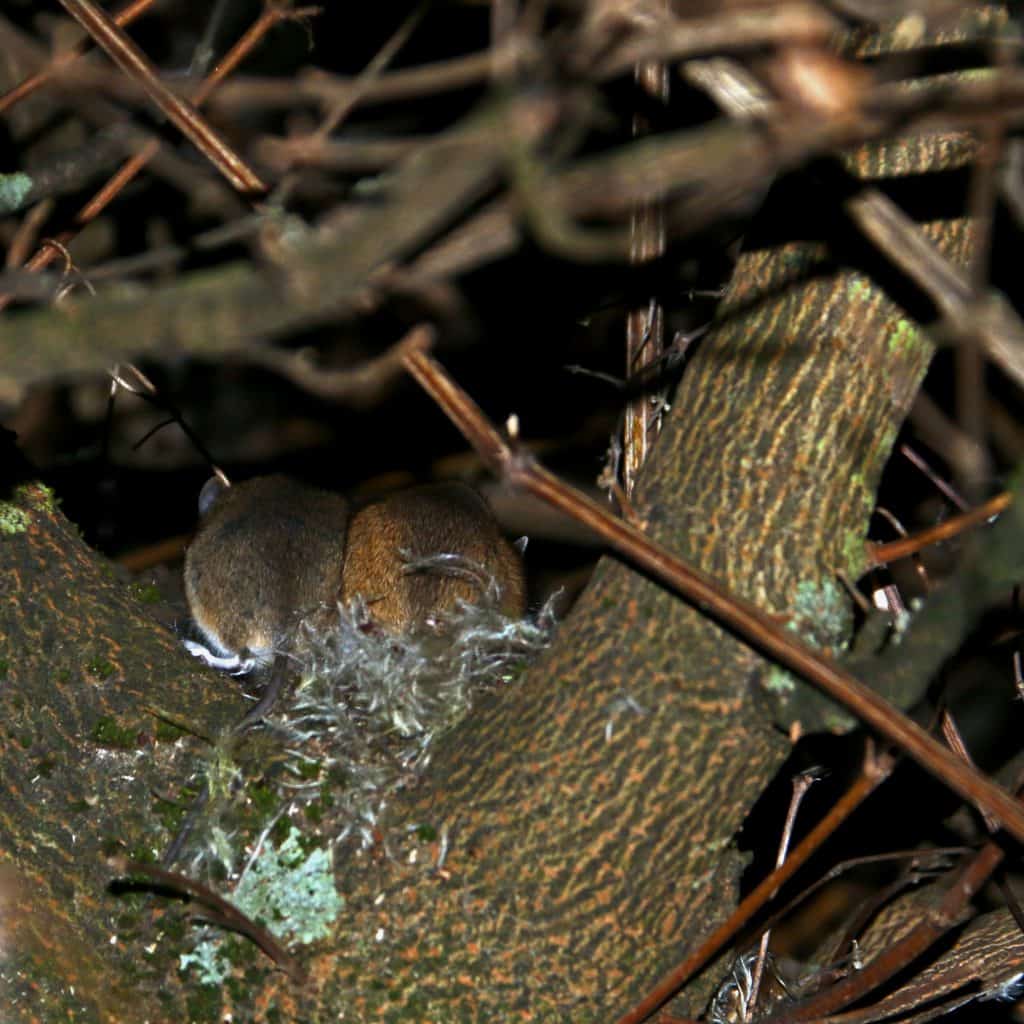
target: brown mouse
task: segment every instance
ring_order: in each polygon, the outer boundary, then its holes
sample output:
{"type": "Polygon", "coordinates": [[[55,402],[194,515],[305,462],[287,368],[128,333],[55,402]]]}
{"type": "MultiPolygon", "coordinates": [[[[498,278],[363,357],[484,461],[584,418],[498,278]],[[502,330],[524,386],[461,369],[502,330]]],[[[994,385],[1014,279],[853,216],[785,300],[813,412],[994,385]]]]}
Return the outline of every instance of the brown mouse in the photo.
{"type": "Polygon", "coordinates": [[[340,597],[347,603],[359,595],[376,621],[393,630],[405,630],[419,624],[433,625],[438,615],[453,608],[458,601],[481,603],[484,588],[492,582],[499,588],[498,605],[509,616],[522,616],[525,609],[525,585],[520,555],[503,536],[489,506],[475,490],[460,483],[441,483],[405,489],[360,508],[350,519],[340,597]]]}
{"type": "Polygon", "coordinates": [[[266,476],[229,486],[215,476],[202,489],[199,501],[201,525],[185,556],[185,590],[192,616],[206,643],[186,641],[187,649],[211,665],[242,673],[270,661],[275,653],[287,647],[298,621],[321,607],[360,598],[374,620],[384,628],[397,631],[436,625],[438,616],[461,600],[479,604],[490,579],[500,589],[499,605],[508,615],[521,615],[525,607],[524,577],[519,555],[502,535],[486,502],[473,489],[458,483],[433,484],[401,491],[352,512],[346,499],[281,476],[266,476]]]}

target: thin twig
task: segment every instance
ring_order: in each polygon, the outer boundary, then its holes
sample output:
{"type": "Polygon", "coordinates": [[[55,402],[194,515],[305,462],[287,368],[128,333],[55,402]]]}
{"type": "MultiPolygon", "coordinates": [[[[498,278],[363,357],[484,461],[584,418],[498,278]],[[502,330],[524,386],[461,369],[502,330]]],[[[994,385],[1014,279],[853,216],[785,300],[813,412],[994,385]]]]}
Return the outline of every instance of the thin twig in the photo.
{"type": "Polygon", "coordinates": [[[884,565],[913,554],[929,546],[957,536],[972,527],[990,521],[1008,508],[1012,501],[1012,495],[1007,492],[1002,492],[980,506],[899,540],[885,543],[868,543],[868,556],[875,565],[884,565]]]}
{"type": "MultiPolygon", "coordinates": [[[[1004,861],[1005,851],[998,841],[988,840],[953,878],[938,905],[926,909],[920,921],[900,940],[886,949],[860,971],[822,992],[767,1018],[771,1024],[793,1024],[797,1022],[814,1020],[834,1013],[844,1007],[862,999],[919,957],[960,921],[965,908],[1004,861]]],[[[1019,775],[1012,790],[1018,800],[1024,785],[1024,776],[1019,775]]]]}
{"type": "MultiPolygon", "coordinates": [[[[621,474],[621,482],[627,501],[632,494],[639,471],[659,433],[664,405],[664,389],[653,393],[643,392],[628,402],[624,411],[621,474]],[[657,413],[652,421],[648,420],[652,405],[657,413]]],[[[633,378],[661,359],[664,351],[665,311],[658,297],[652,295],[644,306],[630,310],[626,317],[626,376],[633,378]]],[[[667,243],[665,207],[663,202],[656,200],[639,204],[630,214],[630,264],[641,264],[656,260],[664,255],[667,243]]],[[[662,104],[667,104],[670,94],[668,65],[659,61],[641,61],[634,68],[635,83],[646,94],[662,104]]],[[[635,137],[647,134],[651,128],[649,120],[639,113],[633,115],[632,132],[635,137]]],[[[668,15],[668,4],[663,1],[659,14],[668,15]]]]}
{"type": "MultiPolygon", "coordinates": [[[[816,779],[815,774],[805,772],[793,777],[791,798],[780,839],[775,866],[778,871],[786,861],[797,812],[807,792],[816,779]]],[[[767,926],[762,933],[757,958],[753,967],[750,988],[743,1014],[744,1024],[751,1020],[757,1001],[770,941],[771,929],[767,926]]]]}
{"type": "MultiPolygon", "coordinates": [[[[293,10],[269,6],[243,35],[197,89],[193,101],[197,106],[201,106],[221,83],[244,60],[275,25],[283,20],[308,16],[319,8],[301,8],[293,10]]],[[[130,158],[78,212],[73,219],[74,228],[61,233],[56,240],[63,245],[68,244],[82,228],[96,218],[159,152],[160,141],[152,138],[134,156],[130,158]]],[[[38,272],[50,264],[57,254],[51,247],[43,245],[26,265],[27,271],[38,272]]],[[[0,311],[7,307],[12,297],[0,293],[0,311]]]]}
{"type": "Polygon", "coordinates": [[[222,137],[198,112],[192,105],[178,97],[161,81],[155,69],[142,52],[109,14],[89,0],[59,0],[65,8],[86,30],[96,42],[124,72],[138,81],[159,109],[205,155],[234,188],[246,195],[257,195],[266,192],[266,187],[258,176],[222,137]]]}
{"type": "Polygon", "coordinates": [[[927,477],[937,489],[963,512],[967,512],[970,507],[962,496],[930,466],[926,460],[909,445],[901,444],[899,448],[900,453],[927,477]]]}
{"type": "MultiPolygon", "coordinates": [[[[4,113],[21,100],[25,98],[50,79],[59,74],[88,50],[90,45],[90,40],[86,38],[64,53],[56,55],[47,67],[31,75],[0,97],[0,114],[4,113]]],[[[122,27],[129,25],[151,6],[156,0],[134,0],[112,16],[115,23],[122,27]]]]}
{"type": "MultiPolygon", "coordinates": [[[[940,728],[944,738],[950,747],[965,763],[974,764],[967,747],[954,718],[947,708],[943,708],[940,717],[940,728]]],[[[982,816],[989,833],[994,834],[998,829],[998,825],[987,815],[982,816]]]]}
{"type": "Polygon", "coordinates": [[[202,439],[190,426],[181,414],[179,409],[162,397],[154,385],[133,363],[116,364],[110,371],[111,383],[110,399],[111,403],[119,387],[140,398],[159,410],[168,414],[169,422],[177,424],[202,458],[211,467],[215,466],[215,461],[202,439]]]}
{"type": "MultiPolygon", "coordinates": [[[[406,43],[426,13],[427,5],[422,1],[401,23],[355,80],[347,94],[339,97],[334,101],[321,123],[307,138],[314,145],[323,145],[355,107],[371,84],[393,60],[406,43]]],[[[272,199],[274,203],[284,205],[295,184],[294,176],[289,176],[280,182],[272,199]]]]}

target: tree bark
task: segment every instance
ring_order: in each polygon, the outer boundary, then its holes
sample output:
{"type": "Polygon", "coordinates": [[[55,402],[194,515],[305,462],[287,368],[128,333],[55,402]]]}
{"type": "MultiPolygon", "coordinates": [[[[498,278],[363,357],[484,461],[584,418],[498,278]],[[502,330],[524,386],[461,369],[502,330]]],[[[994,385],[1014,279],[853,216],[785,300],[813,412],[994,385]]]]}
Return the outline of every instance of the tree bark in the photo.
{"type": "Polygon", "coordinates": [[[166,797],[177,797],[201,764],[202,742],[169,723],[175,720],[209,737],[239,716],[241,700],[232,687],[195,667],[172,633],[158,625],[147,607],[160,597],[150,588],[128,587],[83,541],[58,508],[52,492],[36,482],[10,488],[0,507],[0,808],[0,1002],[5,1020],[131,1020],[137,1007],[140,1021],[163,1005],[170,1019],[186,1020],[186,992],[164,961],[147,957],[143,950],[163,929],[145,901],[117,899],[107,890],[113,875],[105,859],[115,853],[150,862],[159,857],[180,817],[166,797]]]}

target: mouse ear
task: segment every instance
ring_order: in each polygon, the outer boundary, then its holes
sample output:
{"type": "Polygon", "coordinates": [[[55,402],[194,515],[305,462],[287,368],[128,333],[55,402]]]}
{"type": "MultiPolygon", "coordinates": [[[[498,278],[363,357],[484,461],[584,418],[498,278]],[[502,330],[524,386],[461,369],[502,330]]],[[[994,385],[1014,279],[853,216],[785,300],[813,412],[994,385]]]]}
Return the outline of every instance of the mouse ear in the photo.
{"type": "Polygon", "coordinates": [[[205,517],[216,502],[229,485],[219,476],[215,475],[206,481],[199,494],[198,501],[198,508],[200,517],[205,517]]]}

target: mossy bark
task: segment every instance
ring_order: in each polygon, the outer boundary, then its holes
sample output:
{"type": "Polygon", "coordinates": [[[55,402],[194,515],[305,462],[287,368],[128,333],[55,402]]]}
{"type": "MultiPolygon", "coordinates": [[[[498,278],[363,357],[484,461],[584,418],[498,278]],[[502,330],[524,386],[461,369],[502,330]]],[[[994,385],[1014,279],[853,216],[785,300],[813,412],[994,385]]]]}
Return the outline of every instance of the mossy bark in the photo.
{"type": "Polygon", "coordinates": [[[241,713],[238,692],[196,669],[174,635],[156,623],[142,595],[117,580],[112,570],[84,543],[43,486],[27,483],[0,495],[0,517],[11,526],[0,533],[0,695],[0,1006],[4,1020],[133,1020],[134,1007],[186,1020],[186,993],[166,966],[178,942],[168,942],[160,921],[138,897],[116,898],[107,889],[114,877],[105,859],[114,853],[154,861],[173,836],[173,802],[202,769],[201,742],[168,725],[163,713],[212,735],[241,713]]]}

